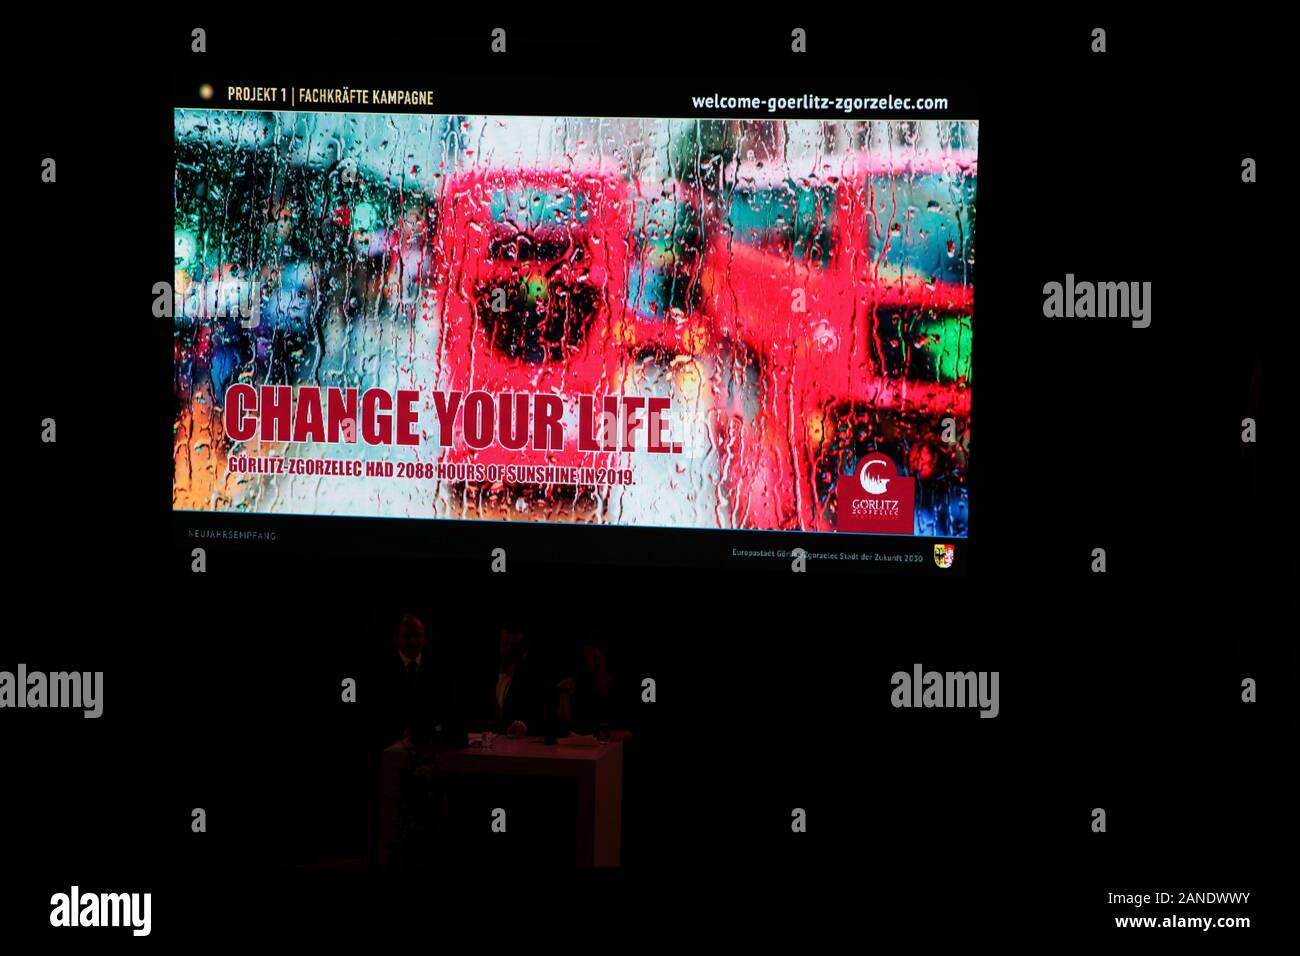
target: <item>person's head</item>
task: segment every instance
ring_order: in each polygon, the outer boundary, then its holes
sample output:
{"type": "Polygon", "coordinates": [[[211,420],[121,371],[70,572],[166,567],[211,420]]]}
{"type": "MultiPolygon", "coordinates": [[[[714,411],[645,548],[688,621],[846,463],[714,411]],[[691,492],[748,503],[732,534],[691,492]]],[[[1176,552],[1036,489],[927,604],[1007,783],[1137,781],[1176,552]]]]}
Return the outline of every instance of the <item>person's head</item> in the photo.
{"type": "Polygon", "coordinates": [[[413,659],[420,655],[426,641],[424,626],[419,617],[411,613],[407,613],[402,616],[396,628],[394,642],[401,654],[409,659],[413,659]]]}
{"type": "Polygon", "coordinates": [[[582,649],[582,658],[588,675],[593,679],[600,679],[607,676],[608,663],[606,653],[603,647],[593,642],[586,642],[582,649]]]}
{"type": "Polygon", "coordinates": [[[509,624],[501,627],[499,634],[499,648],[500,658],[503,663],[514,664],[522,660],[526,646],[524,632],[522,628],[515,624],[509,624]]]}

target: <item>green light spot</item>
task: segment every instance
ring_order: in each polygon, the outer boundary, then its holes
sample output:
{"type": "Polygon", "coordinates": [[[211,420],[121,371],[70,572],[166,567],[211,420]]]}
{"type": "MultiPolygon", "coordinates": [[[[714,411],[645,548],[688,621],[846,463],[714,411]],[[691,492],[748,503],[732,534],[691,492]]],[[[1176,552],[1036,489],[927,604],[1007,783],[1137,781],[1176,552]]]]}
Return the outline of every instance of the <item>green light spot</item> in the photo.
{"type": "Polygon", "coordinates": [[[542,276],[534,276],[525,280],[523,284],[525,294],[530,302],[538,302],[546,297],[548,288],[546,279],[542,276]]]}
{"type": "Polygon", "coordinates": [[[940,382],[950,384],[964,378],[969,385],[971,372],[971,334],[970,317],[946,316],[922,320],[917,323],[916,336],[925,336],[926,342],[921,350],[936,379],[940,382]]]}
{"type": "Polygon", "coordinates": [[[363,231],[371,231],[375,226],[378,219],[378,213],[373,205],[365,201],[356,205],[353,215],[353,225],[356,230],[363,231]]]}

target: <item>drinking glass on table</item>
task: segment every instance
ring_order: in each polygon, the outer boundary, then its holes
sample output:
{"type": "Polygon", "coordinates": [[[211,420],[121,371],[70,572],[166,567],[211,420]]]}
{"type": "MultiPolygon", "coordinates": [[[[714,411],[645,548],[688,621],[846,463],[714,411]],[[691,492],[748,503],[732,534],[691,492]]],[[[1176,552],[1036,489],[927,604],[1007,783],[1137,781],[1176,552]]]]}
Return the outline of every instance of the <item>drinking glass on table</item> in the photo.
{"type": "Polygon", "coordinates": [[[611,723],[607,721],[603,721],[598,724],[596,734],[597,739],[602,742],[609,742],[612,735],[612,728],[611,723]]]}

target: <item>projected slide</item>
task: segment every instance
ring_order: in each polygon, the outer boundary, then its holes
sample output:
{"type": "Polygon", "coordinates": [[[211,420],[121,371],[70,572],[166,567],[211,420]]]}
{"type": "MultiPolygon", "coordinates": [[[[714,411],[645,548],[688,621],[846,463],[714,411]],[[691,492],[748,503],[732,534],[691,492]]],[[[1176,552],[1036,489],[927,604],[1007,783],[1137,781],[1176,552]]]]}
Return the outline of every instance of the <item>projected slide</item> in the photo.
{"type": "Polygon", "coordinates": [[[978,127],[973,121],[690,120],[176,110],[175,116],[174,467],[174,510],[966,537],[968,524],[978,127]]]}

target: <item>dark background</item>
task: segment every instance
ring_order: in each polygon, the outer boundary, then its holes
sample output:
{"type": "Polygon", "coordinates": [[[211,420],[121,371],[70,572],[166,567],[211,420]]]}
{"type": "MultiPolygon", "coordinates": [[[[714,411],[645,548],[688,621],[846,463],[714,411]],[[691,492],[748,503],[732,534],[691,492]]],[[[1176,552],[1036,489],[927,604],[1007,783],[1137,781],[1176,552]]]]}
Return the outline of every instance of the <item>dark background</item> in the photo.
{"type": "Polygon", "coordinates": [[[1254,929],[1228,931],[1239,946],[1262,939],[1281,888],[1272,878],[1293,828],[1281,811],[1284,731],[1293,731],[1294,654],[1279,607],[1294,563],[1286,469],[1256,459],[1283,434],[1262,408],[1263,364],[1285,358],[1280,319],[1292,305],[1279,194],[1280,64],[1269,24],[1035,18],[1014,28],[918,13],[902,22],[715,20],[704,30],[684,11],[647,25],[540,17],[469,25],[433,20],[402,45],[362,15],[169,27],[103,22],[72,34],[47,25],[10,38],[38,58],[19,79],[20,148],[7,151],[20,219],[11,260],[11,332],[23,457],[9,468],[12,618],[0,668],[105,670],[105,715],[5,711],[4,857],[29,874],[4,902],[19,935],[48,926],[49,894],[69,887],[154,892],[154,939],[237,936],[262,919],[298,934],[463,921],[493,932],[501,909],[567,924],[595,903],[653,931],[679,915],[773,941],[790,928],[979,936],[1118,934],[1111,916],[1149,913],[1104,905],[1109,892],[1252,891],[1248,906],[1177,911],[1182,915],[1250,915],[1254,929]],[[968,575],[960,580],[859,579],[842,573],[706,569],[692,537],[669,539],[683,560],[639,567],[546,562],[554,538],[519,539],[504,577],[473,552],[434,562],[441,538],[413,540],[395,557],[340,521],[276,548],[207,544],[209,573],[195,576],[170,521],[170,331],[149,313],[154,261],[167,262],[173,81],[190,69],[189,29],[206,27],[210,63],[307,63],[301,83],[418,81],[426,64],[463,74],[495,104],[548,89],[613,112],[632,88],[677,102],[710,75],[767,74],[777,94],[821,75],[833,89],[875,95],[855,69],[976,97],[981,139],[976,421],[968,575]],[[301,867],[365,854],[377,775],[365,703],[341,705],[337,686],[371,652],[392,614],[415,603],[460,641],[517,616],[564,642],[592,633],[617,642],[619,670],[657,678],[660,696],[640,728],[641,776],[629,787],[623,871],[576,875],[556,865],[396,875],[301,867]],[[890,708],[889,675],[919,661],[928,669],[1001,671],[1001,716],[890,708]],[[1070,273],[1094,281],[1152,281],[1153,324],[1042,318],[1042,285],[1070,273]],[[509,29],[508,63],[486,53],[489,29],[509,29]],[[789,28],[809,29],[809,55],[789,54],[789,28]],[[1244,415],[1261,420],[1261,445],[1239,442],[1244,415]],[[58,158],[58,185],[39,184],[39,158],[58,158]],[[635,30],[672,38],[638,57],[635,30]],[[1092,26],[1107,27],[1109,53],[1088,53],[1092,26]],[[57,418],[59,443],[39,443],[39,420],[57,418]],[[809,834],[789,833],[794,806],[809,810],[809,834]],[[1241,183],[1242,157],[1259,160],[1260,183],[1241,183]],[[1244,676],[1259,680],[1259,703],[1240,702],[1244,676]],[[194,806],[208,810],[208,834],[189,832],[194,806]],[[1091,809],[1107,808],[1108,833],[1090,833],[1091,809]],[[1089,572],[1093,547],[1107,548],[1107,574],[1089,572]]]}

